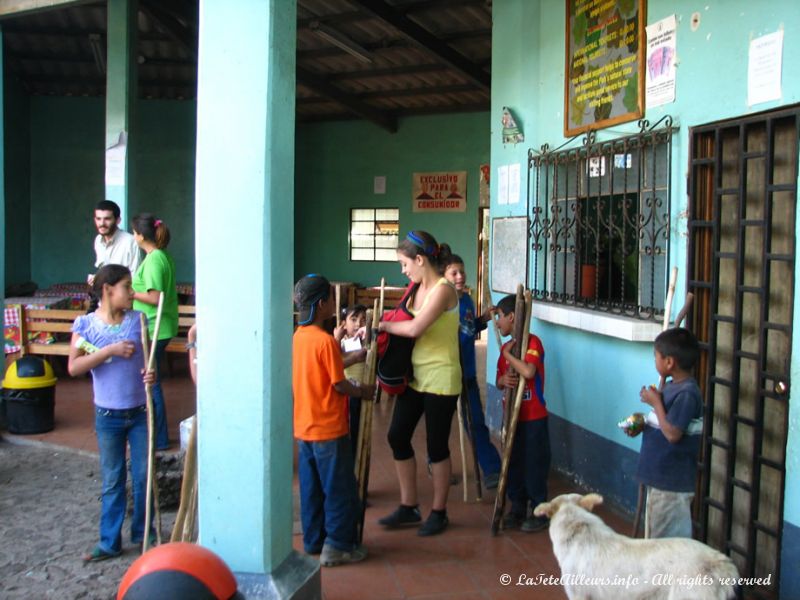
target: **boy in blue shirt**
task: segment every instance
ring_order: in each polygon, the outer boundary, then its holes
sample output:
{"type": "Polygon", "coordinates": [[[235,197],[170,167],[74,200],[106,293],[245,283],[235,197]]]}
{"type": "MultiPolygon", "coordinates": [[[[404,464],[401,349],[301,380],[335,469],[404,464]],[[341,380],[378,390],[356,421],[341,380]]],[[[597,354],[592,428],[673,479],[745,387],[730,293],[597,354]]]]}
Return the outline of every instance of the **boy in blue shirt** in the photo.
{"type": "Polygon", "coordinates": [[[655,366],[661,378],[671,377],[660,392],[655,386],[643,387],[640,392],[641,400],[653,408],[646,418],[637,475],[638,481],[647,487],[647,496],[645,518],[645,538],[680,537],[692,537],[691,503],[694,495],[697,463],[703,425],[703,407],[700,388],[691,374],[699,354],[698,341],[686,328],[673,328],[663,332],[655,339],[655,366]]]}
{"type": "Polygon", "coordinates": [[[489,316],[488,309],[483,315],[475,316],[475,306],[469,294],[465,293],[466,277],[463,259],[457,255],[453,255],[445,268],[444,277],[453,284],[459,296],[459,337],[462,371],[472,419],[472,430],[470,436],[475,446],[479,464],[483,474],[483,481],[486,489],[494,489],[498,486],[499,473],[501,464],[498,452],[491,442],[482,407],[477,379],[475,344],[476,335],[486,327],[489,316]]]}

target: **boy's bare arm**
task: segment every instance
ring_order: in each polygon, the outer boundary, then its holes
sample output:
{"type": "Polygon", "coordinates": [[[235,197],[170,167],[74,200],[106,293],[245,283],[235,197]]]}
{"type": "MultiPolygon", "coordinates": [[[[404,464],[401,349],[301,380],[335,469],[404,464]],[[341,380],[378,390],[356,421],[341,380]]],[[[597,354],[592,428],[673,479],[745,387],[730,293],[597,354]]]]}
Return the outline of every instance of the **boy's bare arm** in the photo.
{"type": "Polygon", "coordinates": [[[512,345],[510,345],[503,351],[503,355],[506,359],[511,367],[513,367],[519,375],[528,380],[534,378],[536,371],[536,367],[534,364],[526,362],[513,356],[511,352],[512,345]]]}
{"type": "Polygon", "coordinates": [[[364,362],[366,358],[367,349],[363,348],[362,349],[345,353],[342,358],[343,360],[343,366],[346,368],[360,362],[364,362]]]}
{"type": "Polygon", "coordinates": [[[334,384],[334,389],[340,393],[351,397],[360,398],[367,398],[373,396],[375,389],[375,385],[355,385],[346,379],[334,384]]]}
{"type": "Polygon", "coordinates": [[[640,397],[643,402],[651,406],[656,415],[662,432],[668,441],[673,444],[678,442],[683,436],[683,431],[670,423],[667,417],[663,402],[662,395],[654,386],[643,386],[640,392],[640,397]]]}

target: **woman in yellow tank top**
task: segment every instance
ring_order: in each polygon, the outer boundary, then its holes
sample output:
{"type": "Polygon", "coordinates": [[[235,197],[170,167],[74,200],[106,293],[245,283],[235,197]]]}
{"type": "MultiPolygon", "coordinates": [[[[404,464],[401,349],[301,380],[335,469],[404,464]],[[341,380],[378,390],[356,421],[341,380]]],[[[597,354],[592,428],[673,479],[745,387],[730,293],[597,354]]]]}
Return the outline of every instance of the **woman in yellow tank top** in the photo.
{"type": "Polygon", "coordinates": [[[432,464],[434,494],[430,515],[418,530],[418,535],[427,536],[443,532],[448,524],[446,505],[450,485],[451,467],[449,444],[450,428],[462,382],[459,354],[459,302],[456,290],[440,273],[452,253],[446,244],[439,245],[431,235],[423,231],[411,231],[398,247],[397,255],[404,275],[419,286],[408,306],[415,319],[405,321],[380,323],[380,330],[396,335],[416,338],[412,356],[413,378],[406,390],[397,398],[388,434],[400,486],[401,502],[397,510],[378,521],[389,529],[421,521],[416,484],[416,462],[411,441],[415,429],[423,413],[425,417],[428,455],[432,464]]]}

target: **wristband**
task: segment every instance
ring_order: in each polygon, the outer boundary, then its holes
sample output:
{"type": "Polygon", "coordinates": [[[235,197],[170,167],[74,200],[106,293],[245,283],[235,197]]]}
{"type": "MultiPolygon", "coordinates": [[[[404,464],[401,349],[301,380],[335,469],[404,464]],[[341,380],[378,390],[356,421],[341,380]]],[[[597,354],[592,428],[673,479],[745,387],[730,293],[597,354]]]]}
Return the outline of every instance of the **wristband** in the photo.
{"type": "Polygon", "coordinates": [[[188,342],[187,344],[186,342],[185,348],[187,351],[192,349],[196,349],[197,345],[197,343],[195,342],[188,342]]]}

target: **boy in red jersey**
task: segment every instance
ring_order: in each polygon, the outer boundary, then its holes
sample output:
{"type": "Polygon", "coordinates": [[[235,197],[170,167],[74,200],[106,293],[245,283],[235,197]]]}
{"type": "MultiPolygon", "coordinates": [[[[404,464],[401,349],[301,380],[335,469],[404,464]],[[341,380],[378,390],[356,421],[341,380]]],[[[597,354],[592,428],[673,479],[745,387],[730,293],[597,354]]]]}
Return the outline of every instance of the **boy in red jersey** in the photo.
{"type": "MultiPolygon", "coordinates": [[[[512,340],[503,345],[497,367],[496,386],[502,390],[508,388],[515,389],[521,375],[526,381],[519,416],[509,463],[507,492],[512,508],[504,520],[504,529],[519,529],[529,533],[545,529],[549,523],[547,518],[530,515],[528,505],[532,508],[547,500],[547,479],[551,457],[548,427],[548,415],[543,394],[545,376],[544,365],[544,351],[540,338],[530,333],[528,344],[520,360],[511,355],[511,349],[517,340],[512,340]],[[513,367],[514,372],[509,371],[509,367],[513,367]]],[[[511,335],[514,325],[516,296],[508,295],[497,304],[498,328],[502,336],[511,335]]],[[[503,410],[510,410],[511,406],[505,406],[503,410]]]]}

